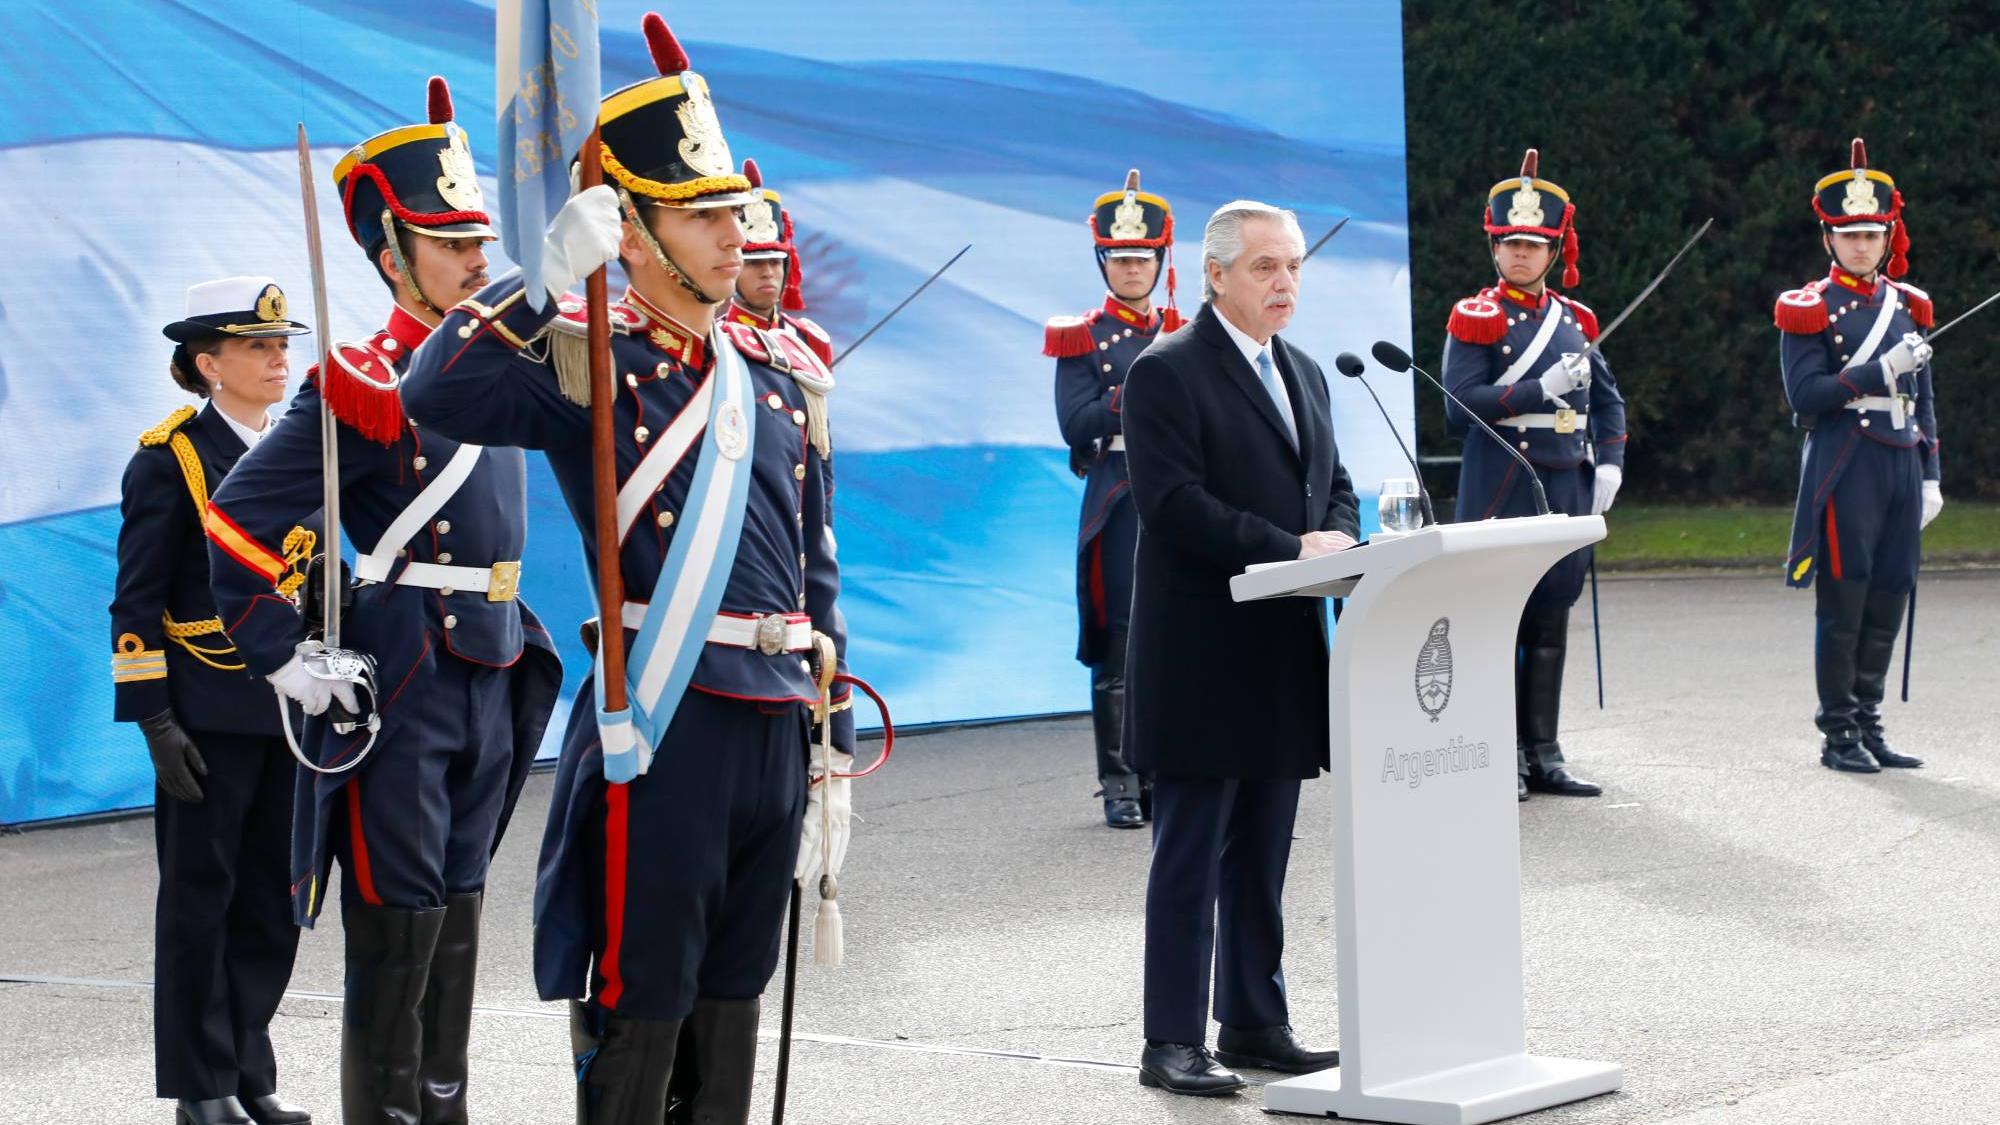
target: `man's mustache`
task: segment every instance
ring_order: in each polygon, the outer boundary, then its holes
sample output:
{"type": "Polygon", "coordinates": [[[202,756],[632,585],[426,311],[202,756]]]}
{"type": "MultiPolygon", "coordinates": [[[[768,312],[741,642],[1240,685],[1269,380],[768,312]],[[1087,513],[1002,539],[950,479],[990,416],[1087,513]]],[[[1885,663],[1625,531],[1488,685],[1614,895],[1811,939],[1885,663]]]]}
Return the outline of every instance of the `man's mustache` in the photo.
{"type": "Polygon", "coordinates": [[[1293,297],[1288,294],[1273,294],[1265,299],[1262,307],[1267,308],[1283,305],[1289,305],[1293,303],[1293,297]]]}

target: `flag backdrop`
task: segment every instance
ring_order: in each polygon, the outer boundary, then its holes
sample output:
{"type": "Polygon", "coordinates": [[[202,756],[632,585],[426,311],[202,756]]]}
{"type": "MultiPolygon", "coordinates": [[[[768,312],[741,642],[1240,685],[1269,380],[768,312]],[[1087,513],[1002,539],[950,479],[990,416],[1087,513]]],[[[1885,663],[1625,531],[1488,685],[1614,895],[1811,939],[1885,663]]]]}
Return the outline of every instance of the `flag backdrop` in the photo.
{"type": "MultiPolygon", "coordinates": [[[[839,369],[834,408],[841,556],[853,669],[883,689],[902,724],[1081,710],[1088,677],[1074,662],[1073,541],[1080,492],[1057,437],[1041,321],[1093,307],[1103,296],[1084,223],[1092,198],[1119,186],[1129,166],[1176,206],[1184,312],[1198,304],[1201,223],[1222,201],[1249,196],[1298,210],[1309,241],[1346,215],[1354,221],[1307,266],[1301,312],[1287,335],[1323,361],[1381,338],[1410,344],[1399,2],[1280,0],[1249,19],[1189,0],[1136,7],[1111,0],[1021,0],[989,7],[930,0],[780,0],[758,7],[681,3],[664,10],[715,94],[736,158],[755,157],[798,221],[810,317],[849,342],[965,242],[973,252],[839,369]]],[[[347,235],[326,176],[346,146],[393,125],[423,120],[427,76],[448,78],[490,197],[496,199],[495,10],[472,0],[292,0],[280,3],[21,0],[0,11],[0,195],[7,200],[7,255],[0,272],[0,819],[7,823],[149,805],[154,790],[138,731],[111,722],[108,621],[120,475],[140,433],[187,399],[168,379],[161,325],[179,316],[187,284],[228,274],[268,273],[309,307],[292,135],[303,119],[315,144],[335,338],[362,338],[384,320],[388,295],[347,235]]],[[[534,458],[523,591],[564,643],[572,693],[587,661],[572,627],[591,612],[576,536],[547,471],[534,458]]],[[[1376,482],[1409,472],[1360,388],[1335,381],[1335,422],[1369,522],[1376,482]]],[[[598,0],[606,90],[651,74],[634,0],[598,0]]],[[[1411,388],[1401,377],[1377,383],[1403,434],[1412,430],[1411,388]]],[[[303,374],[312,340],[300,338],[293,373],[303,374]]]]}

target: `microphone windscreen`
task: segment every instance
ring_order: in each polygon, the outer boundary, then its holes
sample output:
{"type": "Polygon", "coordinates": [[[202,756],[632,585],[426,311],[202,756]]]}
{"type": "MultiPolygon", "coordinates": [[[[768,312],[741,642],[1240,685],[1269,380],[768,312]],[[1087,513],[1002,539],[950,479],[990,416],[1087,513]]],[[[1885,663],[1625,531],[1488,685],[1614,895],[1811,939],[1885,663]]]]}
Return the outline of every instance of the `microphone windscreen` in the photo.
{"type": "Polygon", "coordinates": [[[1376,360],[1390,370],[1399,372],[1406,371],[1412,366],[1412,359],[1404,350],[1387,341],[1378,341],[1371,347],[1371,353],[1376,360]]]}
{"type": "Polygon", "coordinates": [[[1363,373],[1364,367],[1363,362],[1350,352],[1342,352],[1335,358],[1335,367],[1342,374],[1348,377],[1358,377],[1363,373]]]}

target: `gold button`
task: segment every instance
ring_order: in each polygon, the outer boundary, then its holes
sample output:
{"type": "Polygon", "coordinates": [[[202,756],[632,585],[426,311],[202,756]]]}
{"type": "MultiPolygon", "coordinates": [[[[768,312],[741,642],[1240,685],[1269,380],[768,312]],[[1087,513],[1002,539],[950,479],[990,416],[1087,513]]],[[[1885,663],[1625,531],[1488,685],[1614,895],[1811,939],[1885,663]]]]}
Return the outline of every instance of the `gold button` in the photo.
{"type": "Polygon", "coordinates": [[[455,592],[455,588],[448,586],[439,587],[439,595],[446,597],[452,596],[455,592]]]}
{"type": "Polygon", "coordinates": [[[1113,369],[1113,365],[1106,363],[1102,365],[1102,371],[1109,374],[1113,369]]]}
{"type": "Polygon", "coordinates": [[[766,402],[769,407],[774,410],[782,409],[784,405],[783,399],[777,393],[771,393],[766,397],[766,402]]]}
{"type": "Polygon", "coordinates": [[[460,338],[469,339],[474,333],[476,325],[472,322],[468,322],[458,328],[458,334],[460,338]]]}
{"type": "Polygon", "coordinates": [[[1870,421],[1868,418],[1864,417],[1860,420],[1860,425],[1864,428],[1869,427],[1870,421]]]}
{"type": "Polygon", "coordinates": [[[438,556],[437,560],[439,564],[450,564],[452,560],[452,555],[448,552],[441,552],[438,556]]]}
{"type": "Polygon", "coordinates": [[[809,661],[801,660],[800,664],[802,671],[809,676],[811,673],[811,666],[809,661]]]}
{"type": "Polygon", "coordinates": [[[1110,346],[1108,341],[1098,343],[1100,350],[1108,350],[1109,346],[1110,346]]]}
{"type": "Polygon", "coordinates": [[[638,374],[629,372],[625,375],[625,380],[629,388],[636,388],[639,381],[638,374]]]}
{"type": "Polygon", "coordinates": [[[799,564],[802,569],[807,565],[807,557],[803,552],[799,556],[799,564]]]}
{"type": "Polygon", "coordinates": [[[656,377],[662,379],[668,378],[672,372],[671,364],[664,362],[657,365],[655,373],[656,377]]]}
{"type": "Polygon", "coordinates": [[[443,624],[446,629],[454,629],[458,622],[457,616],[448,613],[443,619],[443,624]]]}
{"type": "Polygon", "coordinates": [[[438,520],[435,525],[435,531],[439,534],[448,534],[451,529],[451,523],[447,520],[438,520]]]}
{"type": "Polygon", "coordinates": [[[658,514],[657,519],[658,525],[663,528],[672,526],[675,520],[675,516],[673,512],[669,511],[663,511],[658,514]]]}
{"type": "Polygon", "coordinates": [[[642,444],[646,442],[650,436],[650,432],[648,428],[644,426],[637,426],[634,431],[634,437],[636,442],[642,444]]]}
{"type": "Polygon", "coordinates": [[[1503,345],[1502,348],[1503,355],[1511,354],[1512,349],[1510,345],[1503,345]]]}
{"type": "Polygon", "coordinates": [[[1519,443],[1519,450],[1525,451],[1529,449],[1530,443],[1524,440],[1519,443]]]}
{"type": "Polygon", "coordinates": [[[795,479],[803,481],[806,474],[806,468],[802,463],[795,465],[794,473],[795,479]]]}
{"type": "Polygon", "coordinates": [[[427,458],[423,456],[418,456],[414,458],[412,463],[415,470],[421,471],[427,468],[428,462],[427,458]]]}
{"type": "Polygon", "coordinates": [[[800,409],[795,409],[792,414],[792,418],[795,424],[802,427],[806,425],[807,421],[807,416],[806,412],[800,409]]]}

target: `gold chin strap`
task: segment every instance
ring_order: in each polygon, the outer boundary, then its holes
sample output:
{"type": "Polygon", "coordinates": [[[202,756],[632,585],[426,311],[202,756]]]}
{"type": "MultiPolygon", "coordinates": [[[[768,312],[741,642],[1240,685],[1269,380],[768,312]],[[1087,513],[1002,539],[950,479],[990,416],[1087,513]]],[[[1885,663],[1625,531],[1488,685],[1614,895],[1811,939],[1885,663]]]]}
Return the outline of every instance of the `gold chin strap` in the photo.
{"type": "Polygon", "coordinates": [[[719,298],[710,296],[694,283],[668,255],[641,217],[637,204],[630,192],[622,187],[617,189],[622,209],[627,220],[637,231],[658,262],[679,285],[697,300],[706,305],[718,305],[728,300],[727,294],[719,298]]]}
{"type": "Polygon", "coordinates": [[[419,285],[414,272],[402,252],[392,211],[385,208],[381,213],[380,219],[399,277],[408,291],[413,295],[424,310],[441,318],[444,312],[430,301],[419,285]]]}

